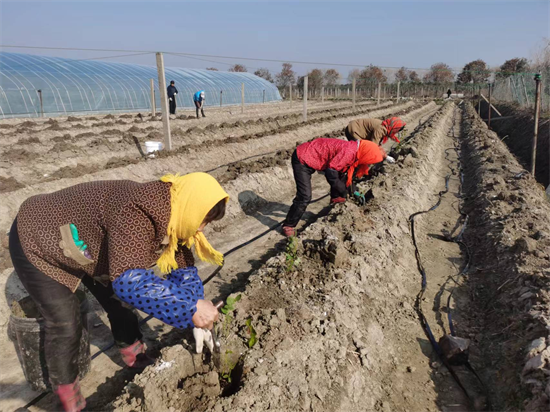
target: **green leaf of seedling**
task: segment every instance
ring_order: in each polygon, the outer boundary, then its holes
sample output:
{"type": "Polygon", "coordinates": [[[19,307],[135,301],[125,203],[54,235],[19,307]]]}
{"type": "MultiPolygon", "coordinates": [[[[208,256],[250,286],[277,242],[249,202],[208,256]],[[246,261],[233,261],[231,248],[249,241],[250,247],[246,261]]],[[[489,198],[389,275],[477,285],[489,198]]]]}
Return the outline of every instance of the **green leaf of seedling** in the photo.
{"type": "Polygon", "coordinates": [[[251,318],[247,319],[245,323],[248,328],[248,329],[250,336],[248,343],[249,348],[252,348],[257,342],[257,336],[256,332],[251,323],[253,321],[250,319],[251,318]]]}
{"type": "Polygon", "coordinates": [[[227,298],[226,303],[221,309],[221,312],[226,315],[227,314],[235,310],[235,303],[241,300],[241,296],[240,294],[235,297],[231,297],[227,298]]]}

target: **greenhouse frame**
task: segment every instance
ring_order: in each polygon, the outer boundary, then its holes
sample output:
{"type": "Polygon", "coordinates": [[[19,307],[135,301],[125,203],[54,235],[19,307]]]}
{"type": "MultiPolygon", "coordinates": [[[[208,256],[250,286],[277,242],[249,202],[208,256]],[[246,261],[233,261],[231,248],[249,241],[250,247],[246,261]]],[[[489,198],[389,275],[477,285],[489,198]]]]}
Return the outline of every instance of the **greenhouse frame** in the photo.
{"type": "MultiPolygon", "coordinates": [[[[154,82],[156,107],[160,111],[157,67],[151,66],[90,60],[78,60],[63,58],[4,52],[0,52],[0,118],[23,117],[58,116],[80,114],[151,111],[151,78],[154,82]]],[[[206,97],[205,106],[224,106],[241,104],[242,83],[244,84],[245,104],[280,101],[281,97],[275,85],[253,74],[179,68],[165,68],[167,86],[173,79],[178,90],[177,107],[194,107],[193,94],[204,89],[206,97]]]]}

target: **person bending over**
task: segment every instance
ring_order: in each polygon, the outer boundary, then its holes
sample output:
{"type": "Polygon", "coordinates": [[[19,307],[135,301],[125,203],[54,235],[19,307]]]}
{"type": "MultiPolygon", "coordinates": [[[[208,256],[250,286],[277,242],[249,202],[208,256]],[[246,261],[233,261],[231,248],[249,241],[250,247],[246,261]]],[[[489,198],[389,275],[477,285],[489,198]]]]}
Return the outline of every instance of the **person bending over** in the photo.
{"type": "Polygon", "coordinates": [[[283,224],[283,233],[287,236],[294,236],[296,227],[305,211],[312,197],[311,176],[316,171],[324,171],[326,179],[330,186],[331,203],[341,203],[345,201],[354,176],[359,178],[368,174],[369,166],[383,161],[387,156],[383,149],[375,143],[367,140],[355,141],[349,141],[327,138],[318,138],[299,145],[293,153],[291,162],[297,189],[297,194],[283,224]]]}
{"type": "MultiPolygon", "coordinates": [[[[107,313],[114,338],[123,362],[129,367],[142,368],[153,362],[147,357],[137,317],[131,307],[138,309],[178,328],[192,327],[210,329],[218,318],[218,311],[212,302],[204,299],[203,284],[197,273],[191,247],[202,261],[223,265],[223,255],[211,247],[202,231],[207,224],[224,217],[228,195],[213,177],[205,173],[192,173],[184,176],[166,175],[158,181],[141,183],[125,180],[101,181],[80,184],[52,193],[33,196],[22,204],[9,234],[9,249],[16,273],[38,308],[44,320],[44,352],[51,384],[66,411],[77,412],[85,408],[85,401],[80,392],[77,361],[82,330],[79,302],[75,292],[81,283],[92,293],[107,313]]],[[[202,347],[202,342],[197,342],[197,350],[202,347]]]]}
{"type": "Polygon", "coordinates": [[[396,116],[385,120],[381,120],[373,118],[362,119],[358,119],[350,122],[344,130],[346,138],[350,141],[367,140],[372,141],[380,145],[384,144],[389,139],[395,140],[395,141],[400,144],[397,134],[404,129],[406,123],[396,116]]]}
{"type": "Polygon", "coordinates": [[[203,106],[204,108],[205,94],[204,90],[203,90],[196,92],[193,97],[194,102],[196,107],[196,114],[197,120],[199,117],[199,110],[201,111],[202,117],[205,117],[204,111],[203,106]]]}

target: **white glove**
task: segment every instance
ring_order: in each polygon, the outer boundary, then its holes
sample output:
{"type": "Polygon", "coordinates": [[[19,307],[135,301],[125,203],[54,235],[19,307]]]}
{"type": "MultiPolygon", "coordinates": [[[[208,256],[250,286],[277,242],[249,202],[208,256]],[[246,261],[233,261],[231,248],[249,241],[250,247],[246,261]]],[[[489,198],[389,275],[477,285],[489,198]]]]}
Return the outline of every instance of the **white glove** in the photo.
{"type": "Polygon", "coordinates": [[[169,98],[169,101],[172,101],[172,98],[169,98]]]}
{"type": "Polygon", "coordinates": [[[195,327],[193,330],[193,334],[196,342],[196,353],[202,354],[204,342],[210,350],[210,352],[213,352],[214,344],[212,334],[210,330],[195,327]]]}
{"type": "Polygon", "coordinates": [[[178,94],[175,92],[174,95],[175,96],[178,94]]]}
{"type": "Polygon", "coordinates": [[[385,160],[389,163],[392,164],[394,164],[396,161],[393,157],[389,156],[387,156],[385,160]]]}

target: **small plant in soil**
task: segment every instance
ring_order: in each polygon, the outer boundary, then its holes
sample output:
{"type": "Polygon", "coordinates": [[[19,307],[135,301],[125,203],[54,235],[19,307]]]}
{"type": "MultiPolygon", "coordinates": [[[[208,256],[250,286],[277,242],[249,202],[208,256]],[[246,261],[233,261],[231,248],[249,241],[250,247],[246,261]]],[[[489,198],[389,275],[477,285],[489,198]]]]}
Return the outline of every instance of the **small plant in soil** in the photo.
{"type": "Polygon", "coordinates": [[[298,257],[297,248],[298,240],[294,235],[288,238],[286,247],[285,252],[286,272],[288,273],[293,270],[295,266],[299,265],[301,259],[298,257]]]}
{"type": "MultiPolygon", "coordinates": [[[[235,309],[236,303],[242,299],[240,293],[238,296],[232,297],[227,298],[225,305],[221,308],[221,312],[225,315],[222,325],[222,336],[228,337],[230,333],[231,324],[234,318],[231,314],[235,309]]],[[[221,368],[220,377],[228,383],[231,383],[232,377],[231,379],[232,372],[236,365],[236,364],[231,361],[232,356],[231,356],[233,352],[228,349],[222,354],[221,368]]]]}
{"type": "Polygon", "coordinates": [[[240,294],[235,297],[229,297],[226,301],[225,305],[221,308],[221,312],[225,315],[224,320],[222,326],[222,334],[227,337],[230,331],[230,327],[234,317],[230,314],[235,310],[235,305],[241,298],[240,294]]]}
{"type": "Polygon", "coordinates": [[[255,330],[252,325],[252,319],[248,318],[245,323],[248,329],[249,335],[250,333],[250,337],[248,340],[248,347],[251,348],[257,343],[257,334],[255,330]]]}
{"type": "Polygon", "coordinates": [[[221,370],[222,370],[221,374],[221,378],[225,380],[229,383],[231,383],[231,377],[232,371],[236,365],[231,362],[231,356],[230,356],[233,352],[230,350],[226,350],[224,353],[221,370]]]}

